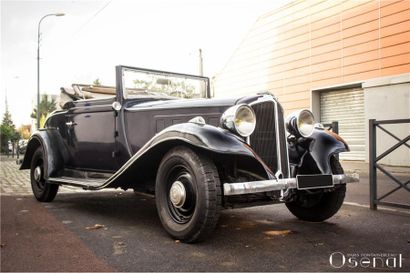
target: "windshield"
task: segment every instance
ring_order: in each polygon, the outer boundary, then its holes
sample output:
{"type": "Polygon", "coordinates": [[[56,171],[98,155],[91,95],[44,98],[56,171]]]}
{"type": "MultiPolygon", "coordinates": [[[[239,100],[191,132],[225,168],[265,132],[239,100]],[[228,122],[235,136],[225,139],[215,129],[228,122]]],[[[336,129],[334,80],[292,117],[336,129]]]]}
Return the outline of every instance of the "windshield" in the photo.
{"type": "Polygon", "coordinates": [[[135,98],[143,96],[158,96],[172,98],[182,98],[186,99],[195,98],[207,98],[208,80],[207,78],[188,75],[170,73],[157,71],[133,69],[131,68],[124,68],[122,73],[123,81],[123,94],[124,98],[135,98]]]}

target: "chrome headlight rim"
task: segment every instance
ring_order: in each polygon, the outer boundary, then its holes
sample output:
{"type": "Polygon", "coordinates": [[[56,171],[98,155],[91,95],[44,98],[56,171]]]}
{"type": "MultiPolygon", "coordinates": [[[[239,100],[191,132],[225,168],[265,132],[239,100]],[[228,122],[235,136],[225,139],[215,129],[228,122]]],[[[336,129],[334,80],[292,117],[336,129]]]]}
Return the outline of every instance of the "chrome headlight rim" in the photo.
{"type": "Polygon", "coordinates": [[[313,113],[310,110],[306,109],[302,109],[289,115],[286,120],[286,127],[289,133],[298,136],[306,138],[311,136],[314,130],[315,126],[315,121],[313,113]]]}
{"type": "Polygon", "coordinates": [[[231,107],[226,110],[221,117],[221,127],[222,127],[241,137],[245,138],[250,136],[254,131],[256,127],[256,116],[253,109],[249,105],[245,104],[239,104],[231,107]],[[241,128],[241,124],[238,124],[238,120],[241,121],[240,117],[243,112],[244,111],[248,112],[244,115],[247,119],[246,122],[247,126],[241,128]]]}

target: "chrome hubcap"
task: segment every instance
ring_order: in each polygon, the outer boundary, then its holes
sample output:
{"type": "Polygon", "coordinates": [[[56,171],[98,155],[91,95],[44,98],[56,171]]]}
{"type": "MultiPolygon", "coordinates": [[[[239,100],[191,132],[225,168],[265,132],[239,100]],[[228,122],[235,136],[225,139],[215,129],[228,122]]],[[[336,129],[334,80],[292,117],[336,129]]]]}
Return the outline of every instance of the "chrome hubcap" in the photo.
{"type": "Polygon", "coordinates": [[[39,182],[41,179],[42,174],[41,167],[39,166],[37,166],[34,171],[34,177],[35,181],[39,182]]]}
{"type": "Polygon", "coordinates": [[[170,199],[172,203],[175,207],[180,208],[184,205],[186,198],[186,191],[185,187],[182,182],[178,181],[175,181],[172,185],[170,189],[170,194],[169,192],[170,199]]]}

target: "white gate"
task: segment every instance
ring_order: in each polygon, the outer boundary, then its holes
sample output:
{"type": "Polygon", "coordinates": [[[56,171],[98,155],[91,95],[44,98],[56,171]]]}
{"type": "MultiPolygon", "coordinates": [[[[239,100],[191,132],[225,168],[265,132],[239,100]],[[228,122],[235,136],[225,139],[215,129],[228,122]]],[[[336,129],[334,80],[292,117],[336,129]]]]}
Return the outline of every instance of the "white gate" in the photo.
{"type": "Polygon", "coordinates": [[[321,123],[330,123],[333,121],[339,121],[339,134],[345,139],[349,146],[351,151],[349,152],[340,154],[340,159],[355,160],[365,160],[365,124],[364,101],[364,94],[363,89],[346,89],[348,90],[326,91],[320,92],[320,107],[321,123]]]}

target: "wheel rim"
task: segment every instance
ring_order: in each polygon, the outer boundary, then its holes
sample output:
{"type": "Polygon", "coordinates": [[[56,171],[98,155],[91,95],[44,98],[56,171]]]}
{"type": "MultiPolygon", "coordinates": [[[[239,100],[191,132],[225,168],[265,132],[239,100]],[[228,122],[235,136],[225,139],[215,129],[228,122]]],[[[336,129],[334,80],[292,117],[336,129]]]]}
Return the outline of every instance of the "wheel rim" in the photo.
{"type": "Polygon", "coordinates": [[[186,200],[186,191],[185,187],[183,183],[179,181],[175,181],[172,185],[170,189],[169,197],[172,204],[177,208],[182,208],[186,200]]]}
{"type": "Polygon", "coordinates": [[[43,190],[45,186],[45,181],[43,178],[43,161],[39,159],[36,165],[36,166],[33,171],[33,178],[36,185],[40,190],[43,190]]]}
{"type": "Polygon", "coordinates": [[[172,168],[168,175],[167,186],[167,203],[169,212],[171,217],[176,223],[180,224],[184,224],[189,222],[192,218],[195,211],[197,197],[196,196],[195,186],[194,182],[193,177],[187,169],[183,166],[179,165],[172,168]]]}
{"type": "Polygon", "coordinates": [[[34,177],[35,181],[40,181],[41,175],[41,167],[39,166],[37,166],[34,171],[34,177]]]}

